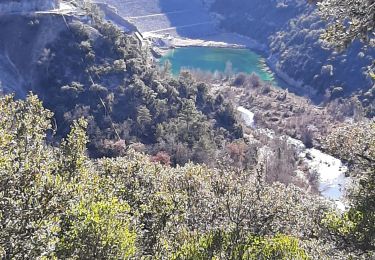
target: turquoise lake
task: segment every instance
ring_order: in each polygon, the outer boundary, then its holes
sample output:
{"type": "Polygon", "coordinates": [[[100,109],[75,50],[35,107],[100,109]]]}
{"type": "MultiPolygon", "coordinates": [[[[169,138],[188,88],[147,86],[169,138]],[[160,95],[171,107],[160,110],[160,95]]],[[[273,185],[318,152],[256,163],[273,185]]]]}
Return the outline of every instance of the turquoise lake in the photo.
{"type": "Polygon", "coordinates": [[[166,60],[169,60],[172,66],[172,74],[177,75],[181,69],[199,69],[205,71],[216,72],[214,71],[224,72],[229,61],[231,63],[233,72],[256,73],[263,81],[274,81],[274,75],[265,64],[264,58],[260,55],[248,49],[217,48],[203,47],[185,47],[181,48],[177,48],[170,51],[159,60],[160,65],[164,64],[166,60]]]}

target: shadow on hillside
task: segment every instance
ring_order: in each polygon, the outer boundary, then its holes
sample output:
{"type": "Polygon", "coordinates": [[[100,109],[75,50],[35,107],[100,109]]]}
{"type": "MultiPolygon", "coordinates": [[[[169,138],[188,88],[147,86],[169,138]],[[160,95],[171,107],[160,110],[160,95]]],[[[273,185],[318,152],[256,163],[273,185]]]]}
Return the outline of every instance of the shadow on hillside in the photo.
{"type": "Polygon", "coordinates": [[[212,35],[217,33],[215,26],[208,12],[204,7],[200,0],[158,0],[160,9],[163,14],[164,12],[166,17],[169,21],[170,26],[168,30],[164,30],[160,33],[167,33],[173,35],[177,35],[182,37],[193,38],[199,38],[203,36],[212,35]]]}

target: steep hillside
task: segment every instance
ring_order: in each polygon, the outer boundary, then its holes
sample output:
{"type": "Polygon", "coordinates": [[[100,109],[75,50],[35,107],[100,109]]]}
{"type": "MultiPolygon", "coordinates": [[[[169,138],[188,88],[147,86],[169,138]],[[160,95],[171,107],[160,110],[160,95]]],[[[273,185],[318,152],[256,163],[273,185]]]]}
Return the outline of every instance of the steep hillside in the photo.
{"type": "Polygon", "coordinates": [[[315,6],[309,5],[304,1],[291,0],[287,1],[269,0],[253,0],[249,1],[239,0],[228,1],[224,0],[217,0],[212,4],[211,8],[221,22],[222,28],[245,35],[268,45],[270,55],[269,62],[279,74],[283,78],[290,84],[310,90],[305,92],[312,94],[317,94],[321,97],[328,91],[336,95],[351,93],[356,90],[360,89],[365,91],[371,87],[372,83],[365,73],[367,66],[371,64],[374,51],[365,51],[359,43],[354,44],[345,54],[324,49],[319,41],[319,36],[324,26],[315,11],[315,6]]]}
{"type": "Polygon", "coordinates": [[[35,69],[42,56],[47,54],[45,50],[47,44],[55,40],[61,31],[67,30],[63,16],[57,15],[10,15],[0,15],[0,78],[1,86],[5,92],[15,92],[19,95],[24,95],[28,90],[32,90],[35,87],[37,78],[35,69]]]}
{"type": "Polygon", "coordinates": [[[201,0],[192,0],[188,1],[182,0],[140,0],[136,1],[128,0],[98,0],[98,2],[103,2],[116,8],[119,14],[120,15],[134,24],[143,35],[150,33],[163,35],[166,34],[183,37],[194,38],[210,35],[217,33],[214,21],[209,15],[209,13],[202,4],[201,0]]]}
{"type": "Polygon", "coordinates": [[[130,34],[126,34],[112,24],[102,18],[96,6],[88,4],[80,7],[86,16],[64,16],[52,14],[19,14],[0,16],[1,62],[2,71],[1,76],[2,85],[5,92],[15,92],[19,97],[31,90],[42,98],[48,108],[55,112],[57,133],[58,138],[68,133],[71,122],[80,117],[89,119],[90,153],[93,157],[108,156],[117,156],[123,154],[130,145],[137,145],[141,150],[155,155],[161,151],[167,154],[172,164],[184,164],[191,160],[198,162],[214,163],[217,151],[224,149],[224,143],[242,136],[242,128],[237,121],[234,108],[221,97],[209,95],[207,85],[195,81],[189,73],[182,74],[178,79],[171,77],[167,71],[163,72],[158,70],[152,60],[148,49],[137,38],[130,34]]]}

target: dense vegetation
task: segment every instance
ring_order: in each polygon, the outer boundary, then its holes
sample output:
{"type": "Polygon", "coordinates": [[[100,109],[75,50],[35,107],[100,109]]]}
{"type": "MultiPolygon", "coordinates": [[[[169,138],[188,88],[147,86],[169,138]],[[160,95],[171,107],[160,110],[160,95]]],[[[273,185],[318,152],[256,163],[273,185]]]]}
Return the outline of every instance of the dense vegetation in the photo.
{"type": "MultiPolygon", "coordinates": [[[[273,89],[253,75],[240,75],[228,80],[233,85],[215,94],[210,84],[200,82],[188,72],[183,72],[177,79],[170,76],[167,68],[157,69],[150,60],[148,49],[132,36],[123,34],[120,30],[102,18],[95,6],[81,3],[81,8],[90,15],[85,23],[76,19],[67,20],[66,27],[44,50],[35,72],[39,85],[34,91],[39,93],[46,107],[36,95],[29,94],[25,100],[17,100],[11,95],[0,97],[0,258],[9,259],[263,259],[370,259],[375,257],[375,123],[370,120],[337,126],[323,142],[324,148],[347,163],[353,183],[348,192],[348,209],[341,213],[330,203],[311,193],[295,179],[296,155],[285,140],[275,135],[264,141],[254,129],[246,139],[236,118],[230,96],[233,92],[244,92],[246,97],[237,95],[238,100],[244,98],[264,116],[264,126],[276,129],[296,124],[295,128],[279,131],[301,139],[313,118],[329,120],[323,113],[311,109],[305,101],[291,99],[287,91],[273,89]],[[261,160],[264,153],[270,154],[274,160],[261,160]],[[307,115],[311,117],[297,125],[297,121],[307,115]],[[278,120],[280,116],[291,119],[278,120]]],[[[26,17],[22,19],[31,31],[40,27],[37,17],[26,17]]]]}
{"type": "Polygon", "coordinates": [[[360,40],[367,45],[374,47],[375,45],[374,29],[375,23],[375,7],[374,2],[370,0],[356,1],[352,2],[347,0],[343,1],[333,0],[326,0],[318,3],[319,13],[328,23],[328,27],[323,37],[324,40],[337,47],[345,49],[356,40],[360,40]]]}
{"type": "Polygon", "coordinates": [[[64,30],[44,51],[39,61],[38,75],[39,83],[35,91],[41,94],[45,103],[56,115],[58,135],[64,136],[73,120],[83,116],[88,118],[88,133],[91,141],[89,145],[90,154],[94,157],[121,155],[130,144],[138,144],[138,148],[153,154],[163,152],[170,157],[173,164],[183,164],[189,161],[211,163],[215,152],[223,148],[225,141],[242,138],[242,130],[236,119],[233,107],[220,96],[211,96],[207,85],[195,81],[189,73],[183,73],[176,79],[170,76],[168,71],[159,72],[150,59],[150,53],[134,36],[126,35],[119,29],[102,18],[94,5],[85,6],[93,22],[89,25],[75,21],[69,23],[69,30],[64,30]]]}
{"type": "MultiPolygon", "coordinates": [[[[306,193],[292,185],[267,184],[264,179],[262,167],[250,172],[236,170],[224,165],[219,169],[210,169],[204,166],[189,164],[183,167],[172,168],[153,162],[145,155],[129,150],[125,156],[113,159],[90,160],[86,154],[87,137],[85,131],[87,124],[82,118],[75,121],[67,138],[57,147],[48,143],[53,132],[51,121],[52,113],[44,109],[36,96],[30,95],[26,101],[14,101],[10,95],[0,99],[0,183],[1,187],[0,228],[0,254],[7,259],[39,258],[110,259],[148,258],[193,259],[344,259],[354,255],[370,257],[374,244],[373,208],[368,207],[374,200],[373,193],[368,193],[374,185],[374,126],[368,126],[369,137],[358,145],[371,145],[371,150],[364,150],[363,156],[373,164],[357,161],[358,169],[366,169],[361,178],[365,180],[354,193],[353,215],[350,210],[342,220],[323,200],[306,193]]],[[[342,131],[331,137],[340,144],[355,148],[351,143],[341,142],[342,131]]],[[[351,152],[344,147],[338,146],[337,151],[351,152]]],[[[358,132],[357,137],[361,139],[363,132],[358,132]]]]}
{"type": "Polygon", "coordinates": [[[374,191],[375,177],[375,121],[370,124],[360,123],[353,125],[347,125],[340,128],[333,132],[328,140],[327,145],[333,153],[339,156],[349,164],[351,168],[350,174],[357,182],[354,184],[349,193],[349,198],[351,202],[351,209],[343,215],[343,219],[337,216],[332,216],[329,223],[351,246],[355,245],[363,248],[375,250],[375,195],[374,191]]]}
{"type": "Polygon", "coordinates": [[[349,36],[355,35],[369,43],[373,34],[366,28],[358,28],[359,20],[354,15],[353,29],[344,33],[345,28],[342,24],[347,22],[346,18],[351,12],[358,16],[362,17],[363,23],[369,28],[373,27],[373,1],[309,1],[313,2],[321,2],[321,12],[313,4],[309,4],[305,1],[291,0],[287,1],[255,0],[250,1],[238,0],[229,1],[217,0],[212,4],[211,10],[218,14],[218,18],[223,29],[230,32],[236,32],[250,37],[266,45],[269,53],[269,63],[286,79],[304,93],[321,101],[325,98],[332,99],[349,96],[355,93],[367,109],[369,117],[374,115],[374,94],[373,83],[368,74],[368,68],[373,62],[374,50],[355,39],[349,40],[349,36]],[[326,18],[327,22],[337,21],[337,25],[332,24],[329,31],[340,30],[341,34],[337,34],[337,38],[332,38],[333,34],[326,34],[337,46],[344,41],[348,49],[344,52],[339,52],[330,48],[320,42],[320,36],[324,33],[327,24],[322,18],[326,18]],[[347,8],[347,5],[354,5],[356,8],[347,8]],[[364,15],[363,10],[369,11],[364,15]]]}

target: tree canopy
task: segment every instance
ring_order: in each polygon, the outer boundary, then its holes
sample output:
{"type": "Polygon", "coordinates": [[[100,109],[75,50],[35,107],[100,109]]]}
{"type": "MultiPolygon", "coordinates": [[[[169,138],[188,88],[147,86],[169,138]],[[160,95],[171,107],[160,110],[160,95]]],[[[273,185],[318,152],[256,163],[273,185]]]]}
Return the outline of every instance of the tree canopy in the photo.
{"type": "Polygon", "coordinates": [[[335,247],[336,241],[326,227],[326,216],[333,216],[333,209],[324,201],[292,185],[286,186],[279,183],[269,184],[265,182],[262,169],[251,171],[243,171],[223,165],[217,169],[211,169],[205,166],[190,164],[175,168],[156,163],[151,158],[130,149],[123,157],[92,160],[86,156],[86,122],[82,119],[75,121],[67,138],[57,146],[49,143],[49,136],[53,134],[52,113],[44,108],[36,96],[31,95],[24,101],[16,101],[10,96],[0,98],[0,254],[6,259],[40,258],[45,259],[127,259],[139,258],[160,259],[331,259],[343,259],[353,256],[353,252],[335,247]]]}
{"type": "Polygon", "coordinates": [[[360,40],[366,44],[368,44],[373,47],[375,46],[375,2],[372,0],[323,0],[318,2],[319,13],[328,23],[328,27],[325,34],[323,35],[323,39],[335,47],[346,48],[355,40],[360,40]]]}
{"type": "MultiPolygon", "coordinates": [[[[350,44],[356,40],[360,40],[366,47],[375,48],[375,0],[323,0],[318,2],[319,14],[327,21],[328,25],[325,32],[322,36],[322,38],[325,42],[339,50],[345,50],[350,44]]],[[[374,58],[372,66],[369,67],[369,74],[375,81],[375,60],[374,58]]]]}

